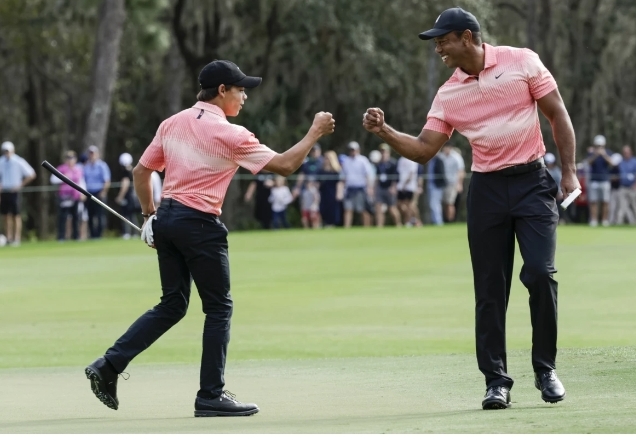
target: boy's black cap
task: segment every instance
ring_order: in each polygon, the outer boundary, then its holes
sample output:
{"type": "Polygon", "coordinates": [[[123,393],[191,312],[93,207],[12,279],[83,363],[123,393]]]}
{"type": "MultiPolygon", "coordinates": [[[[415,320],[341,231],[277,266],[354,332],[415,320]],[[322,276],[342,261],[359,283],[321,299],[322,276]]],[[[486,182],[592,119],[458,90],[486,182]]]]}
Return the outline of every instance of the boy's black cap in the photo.
{"type": "Polygon", "coordinates": [[[201,89],[215,88],[222,84],[227,85],[231,85],[248,88],[254,88],[261,84],[262,78],[258,77],[251,77],[246,75],[239,69],[237,65],[230,61],[226,60],[215,60],[204,67],[201,71],[198,78],[201,89]]]}
{"type": "Polygon", "coordinates": [[[473,32],[480,32],[480,26],[475,16],[459,7],[455,7],[446,10],[440,14],[435,23],[433,28],[419,34],[419,38],[423,40],[427,40],[441,36],[453,31],[459,31],[470,30],[473,32]]]}

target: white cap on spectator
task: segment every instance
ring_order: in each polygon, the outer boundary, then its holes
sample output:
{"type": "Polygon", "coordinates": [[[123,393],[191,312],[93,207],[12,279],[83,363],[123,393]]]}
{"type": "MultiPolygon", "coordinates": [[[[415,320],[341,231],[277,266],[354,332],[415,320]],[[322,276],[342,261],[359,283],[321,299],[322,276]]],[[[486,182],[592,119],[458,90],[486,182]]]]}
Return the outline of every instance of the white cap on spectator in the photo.
{"type": "Polygon", "coordinates": [[[121,166],[126,167],[132,164],[133,162],[133,158],[131,154],[126,152],[121,154],[119,158],[119,162],[121,166]]]}
{"type": "Polygon", "coordinates": [[[382,160],[382,153],[378,150],[372,150],[369,154],[369,160],[373,163],[377,164],[378,163],[382,160]]]}
{"type": "Polygon", "coordinates": [[[547,165],[548,164],[552,164],[556,162],[556,158],[555,155],[549,152],[545,155],[544,159],[547,165]]]}
{"type": "Polygon", "coordinates": [[[612,154],[610,158],[611,158],[612,165],[617,166],[622,162],[623,158],[621,154],[619,153],[616,153],[612,154]]]}
{"type": "Polygon", "coordinates": [[[348,149],[356,150],[360,150],[360,148],[359,143],[355,141],[351,141],[347,146],[348,149]]]}
{"type": "Polygon", "coordinates": [[[99,148],[97,146],[93,145],[92,145],[88,147],[87,151],[90,152],[95,153],[99,152],[99,148]]]}
{"type": "Polygon", "coordinates": [[[593,144],[596,146],[605,146],[606,144],[606,138],[602,135],[596,135],[594,138],[593,144]]]}
{"type": "Polygon", "coordinates": [[[13,143],[9,141],[6,141],[2,143],[1,150],[4,151],[14,152],[15,150],[15,148],[13,143]]]}

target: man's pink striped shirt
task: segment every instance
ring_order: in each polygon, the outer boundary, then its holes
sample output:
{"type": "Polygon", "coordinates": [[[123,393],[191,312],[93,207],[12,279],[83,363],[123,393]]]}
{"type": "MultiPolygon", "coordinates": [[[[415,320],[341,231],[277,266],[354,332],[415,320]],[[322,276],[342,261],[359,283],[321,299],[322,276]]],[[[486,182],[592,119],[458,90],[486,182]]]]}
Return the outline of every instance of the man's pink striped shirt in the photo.
{"type": "Polygon", "coordinates": [[[494,47],[483,43],[485,54],[484,70],[477,76],[469,75],[458,68],[451,77],[439,90],[434,100],[424,128],[446,134],[450,137],[454,129],[466,137],[472,146],[473,156],[472,170],[478,172],[491,172],[515,165],[528,163],[545,155],[545,147],[541,133],[536,101],[558,88],[556,81],[532,50],[504,46],[494,47]]]}
{"type": "Polygon", "coordinates": [[[162,198],[171,198],[187,206],[203,212],[220,215],[224,197],[232,178],[240,165],[256,175],[276,155],[274,151],[259,142],[257,138],[245,128],[228,122],[224,113],[218,106],[199,101],[191,108],[185,110],[163,121],[151,143],[145,151],[139,162],[146,168],[159,171],[165,170],[165,175],[162,198]]]}

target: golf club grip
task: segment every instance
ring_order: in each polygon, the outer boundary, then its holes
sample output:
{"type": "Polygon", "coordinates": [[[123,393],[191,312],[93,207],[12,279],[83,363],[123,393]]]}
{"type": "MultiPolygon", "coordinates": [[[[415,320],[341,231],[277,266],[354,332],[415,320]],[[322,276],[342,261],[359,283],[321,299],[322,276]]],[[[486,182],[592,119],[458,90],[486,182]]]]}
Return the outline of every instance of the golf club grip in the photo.
{"type": "Polygon", "coordinates": [[[47,161],[45,159],[41,165],[53,174],[62,181],[74,189],[85,195],[86,197],[91,198],[93,197],[89,192],[82,188],[64,175],[60,172],[47,161]]]}

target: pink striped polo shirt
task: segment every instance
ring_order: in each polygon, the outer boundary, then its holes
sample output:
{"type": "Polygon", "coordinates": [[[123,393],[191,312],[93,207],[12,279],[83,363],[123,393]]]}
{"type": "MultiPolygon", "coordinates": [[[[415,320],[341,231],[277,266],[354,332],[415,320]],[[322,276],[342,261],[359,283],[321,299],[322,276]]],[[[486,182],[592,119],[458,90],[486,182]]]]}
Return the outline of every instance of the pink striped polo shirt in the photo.
{"type": "Polygon", "coordinates": [[[536,101],[557,88],[556,81],[532,50],[504,46],[494,47],[483,43],[485,54],[484,70],[477,76],[472,76],[457,68],[452,76],[438,91],[428,115],[424,128],[446,134],[450,137],[454,129],[466,137],[472,146],[473,156],[472,170],[478,172],[489,172],[515,165],[524,164],[545,156],[545,147],[541,133],[536,101]]]}
{"type": "Polygon", "coordinates": [[[162,198],[172,198],[189,207],[205,212],[220,215],[224,197],[232,178],[240,165],[254,174],[258,173],[277,153],[259,142],[255,136],[245,128],[228,122],[224,113],[218,106],[199,101],[193,107],[176,114],[162,122],[152,142],[146,149],[139,162],[146,168],[159,171],[165,170],[165,175],[162,198]]]}

